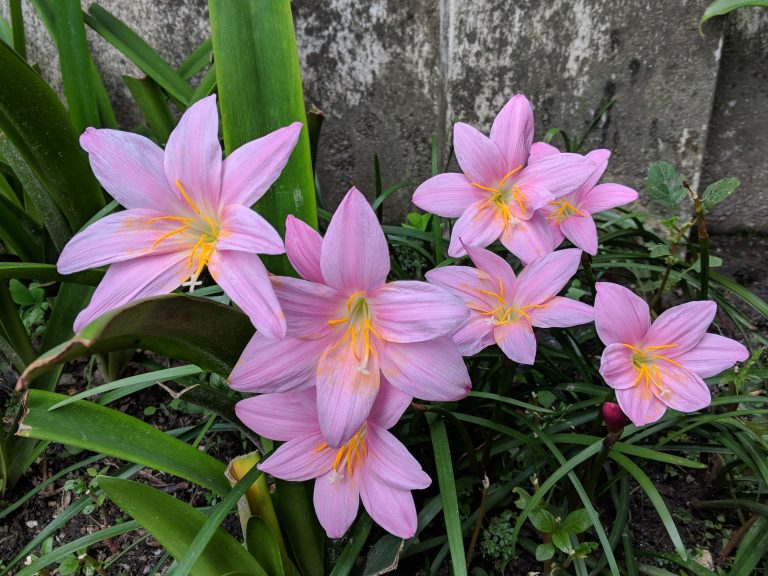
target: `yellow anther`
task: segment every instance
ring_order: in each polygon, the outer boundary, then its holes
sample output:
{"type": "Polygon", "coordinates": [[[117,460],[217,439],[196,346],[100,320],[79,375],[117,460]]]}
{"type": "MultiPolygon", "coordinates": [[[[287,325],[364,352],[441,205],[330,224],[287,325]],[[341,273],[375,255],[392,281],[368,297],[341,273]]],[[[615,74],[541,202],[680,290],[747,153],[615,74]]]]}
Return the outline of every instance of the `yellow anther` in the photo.
{"type": "Polygon", "coordinates": [[[164,234],[154,241],[151,247],[153,249],[161,242],[165,239],[184,231],[188,229],[190,225],[185,225],[164,234]]]}
{"type": "Polygon", "coordinates": [[[186,201],[192,208],[196,214],[201,215],[201,211],[199,208],[192,200],[185,191],[180,181],[176,178],[176,185],[181,194],[186,201]]]}
{"type": "Polygon", "coordinates": [[[557,206],[557,208],[546,218],[550,220],[554,219],[556,222],[560,222],[576,214],[580,216],[585,216],[584,212],[580,210],[563,198],[548,203],[553,206],[557,206]]]}

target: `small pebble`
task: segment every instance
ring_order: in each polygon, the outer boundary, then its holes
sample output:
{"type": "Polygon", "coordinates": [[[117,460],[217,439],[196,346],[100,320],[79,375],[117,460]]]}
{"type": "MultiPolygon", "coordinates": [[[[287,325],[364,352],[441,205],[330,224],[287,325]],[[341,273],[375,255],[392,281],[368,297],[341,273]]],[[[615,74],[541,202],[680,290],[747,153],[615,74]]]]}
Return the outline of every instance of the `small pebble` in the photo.
{"type": "Polygon", "coordinates": [[[34,520],[31,520],[26,522],[26,526],[29,528],[36,528],[38,525],[38,521],[34,520]]]}

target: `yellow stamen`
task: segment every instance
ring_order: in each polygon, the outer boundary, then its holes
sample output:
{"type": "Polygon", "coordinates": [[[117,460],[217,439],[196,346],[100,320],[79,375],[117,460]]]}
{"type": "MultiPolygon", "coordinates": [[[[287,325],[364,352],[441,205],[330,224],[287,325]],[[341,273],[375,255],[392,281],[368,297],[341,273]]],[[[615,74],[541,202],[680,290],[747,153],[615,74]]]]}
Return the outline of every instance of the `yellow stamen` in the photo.
{"type": "MultiPolygon", "coordinates": [[[[345,468],[350,478],[354,473],[356,468],[368,454],[367,446],[365,440],[367,429],[367,424],[364,424],[346,443],[337,449],[333,464],[333,470],[337,473],[345,468]]],[[[316,451],[321,451],[327,448],[327,444],[323,443],[316,451]]]]}
{"type": "Polygon", "coordinates": [[[181,194],[186,201],[192,208],[196,214],[201,215],[201,211],[199,208],[192,200],[185,191],[180,181],[176,178],[176,185],[181,194]]]}
{"type": "Polygon", "coordinates": [[[547,216],[548,220],[554,220],[558,223],[576,214],[583,217],[585,213],[574,206],[564,198],[549,202],[550,205],[559,207],[547,216]]]}
{"type": "Polygon", "coordinates": [[[184,231],[189,228],[189,225],[185,225],[164,234],[154,241],[151,247],[153,249],[162,241],[167,238],[184,231]]]}
{"type": "Polygon", "coordinates": [[[475,182],[470,183],[473,187],[493,193],[480,207],[480,211],[492,203],[495,203],[505,222],[505,227],[517,221],[506,202],[507,196],[511,194],[522,213],[526,213],[527,207],[525,196],[516,184],[508,188],[504,185],[510,177],[515,174],[524,167],[521,164],[503,177],[496,188],[492,188],[475,182]]]}
{"type": "Polygon", "coordinates": [[[667,395],[671,392],[669,387],[665,385],[665,379],[674,378],[670,373],[663,371],[664,364],[658,362],[666,363],[679,368],[684,368],[682,364],[664,355],[650,353],[653,351],[674,348],[678,344],[648,346],[640,348],[629,344],[621,344],[632,351],[632,363],[637,375],[631,387],[641,384],[643,386],[641,396],[643,400],[650,400],[652,387],[656,389],[661,396],[667,395]]]}

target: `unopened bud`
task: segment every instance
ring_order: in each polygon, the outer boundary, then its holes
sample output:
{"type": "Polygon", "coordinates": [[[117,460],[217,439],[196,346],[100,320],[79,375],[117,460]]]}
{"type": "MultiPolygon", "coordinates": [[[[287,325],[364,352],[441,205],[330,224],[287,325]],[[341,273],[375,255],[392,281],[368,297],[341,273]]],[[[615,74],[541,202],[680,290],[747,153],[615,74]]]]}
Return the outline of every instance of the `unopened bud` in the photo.
{"type": "Polygon", "coordinates": [[[609,433],[617,433],[621,431],[628,422],[627,418],[618,404],[611,402],[605,402],[602,407],[602,414],[607,429],[609,433]]]}

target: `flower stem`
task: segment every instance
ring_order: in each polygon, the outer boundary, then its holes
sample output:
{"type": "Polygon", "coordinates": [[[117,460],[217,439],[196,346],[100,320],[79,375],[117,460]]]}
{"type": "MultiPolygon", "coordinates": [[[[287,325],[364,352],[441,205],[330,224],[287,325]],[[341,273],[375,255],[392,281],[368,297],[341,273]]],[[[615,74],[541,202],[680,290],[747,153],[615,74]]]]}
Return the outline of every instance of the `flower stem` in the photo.
{"type": "Polygon", "coordinates": [[[586,252],[582,252],[581,257],[581,262],[585,272],[589,286],[590,291],[594,299],[596,296],[596,278],[591,264],[592,260],[591,255],[586,252]]]}

